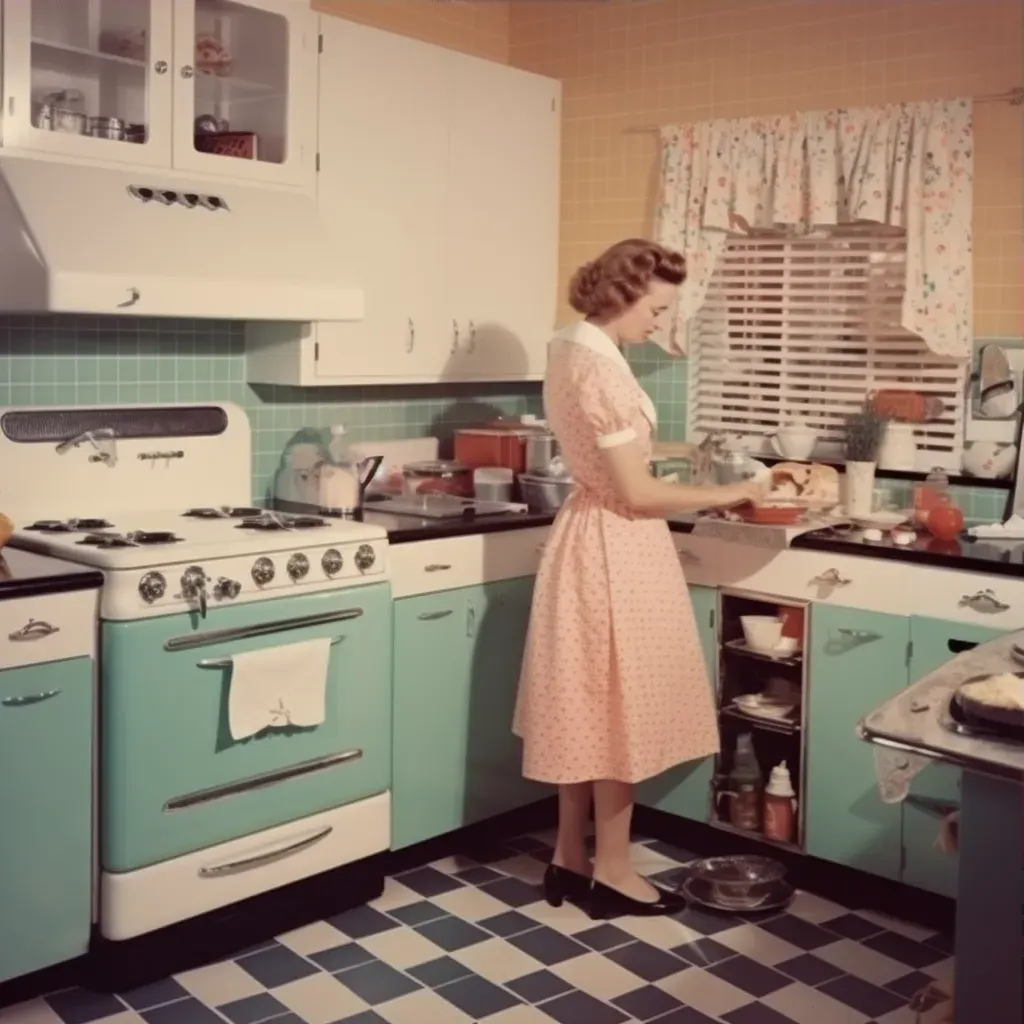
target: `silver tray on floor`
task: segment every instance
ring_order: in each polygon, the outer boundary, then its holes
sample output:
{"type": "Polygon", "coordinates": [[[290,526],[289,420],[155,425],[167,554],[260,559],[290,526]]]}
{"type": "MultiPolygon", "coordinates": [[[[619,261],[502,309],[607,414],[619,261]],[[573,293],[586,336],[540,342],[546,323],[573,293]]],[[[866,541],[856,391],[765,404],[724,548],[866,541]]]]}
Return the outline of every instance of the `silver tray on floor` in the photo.
{"type": "Polygon", "coordinates": [[[739,914],[762,913],[783,908],[789,905],[795,894],[795,888],[783,879],[774,882],[761,898],[747,903],[725,905],[715,900],[713,885],[704,879],[690,877],[682,884],[681,893],[690,901],[717,912],[739,914]]]}

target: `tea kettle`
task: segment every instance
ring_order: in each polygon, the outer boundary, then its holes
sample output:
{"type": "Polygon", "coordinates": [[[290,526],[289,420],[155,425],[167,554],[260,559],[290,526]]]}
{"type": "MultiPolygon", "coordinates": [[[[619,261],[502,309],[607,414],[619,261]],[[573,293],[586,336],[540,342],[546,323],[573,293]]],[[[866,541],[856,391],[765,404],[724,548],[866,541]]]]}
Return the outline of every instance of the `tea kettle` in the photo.
{"type": "Polygon", "coordinates": [[[367,487],[383,461],[383,456],[377,455],[355,460],[349,449],[343,424],[331,426],[331,440],[327,448],[327,458],[320,464],[319,481],[319,507],[323,514],[346,517],[356,517],[361,510],[367,487]]]}

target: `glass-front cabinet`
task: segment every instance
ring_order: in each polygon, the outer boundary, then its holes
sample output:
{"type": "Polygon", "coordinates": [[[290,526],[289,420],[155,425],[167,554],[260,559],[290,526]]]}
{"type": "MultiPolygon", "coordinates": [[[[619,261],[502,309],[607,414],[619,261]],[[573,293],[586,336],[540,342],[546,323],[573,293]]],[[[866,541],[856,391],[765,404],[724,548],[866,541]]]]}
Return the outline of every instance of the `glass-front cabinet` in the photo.
{"type": "Polygon", "coordinates": [[[317,18],[302,0],[3,0],[4,77],[3,144],[6,149],[59,153],[74,158],[169,167],[211,174],[297,184],[312,180],[315,146],[317,18]]]}

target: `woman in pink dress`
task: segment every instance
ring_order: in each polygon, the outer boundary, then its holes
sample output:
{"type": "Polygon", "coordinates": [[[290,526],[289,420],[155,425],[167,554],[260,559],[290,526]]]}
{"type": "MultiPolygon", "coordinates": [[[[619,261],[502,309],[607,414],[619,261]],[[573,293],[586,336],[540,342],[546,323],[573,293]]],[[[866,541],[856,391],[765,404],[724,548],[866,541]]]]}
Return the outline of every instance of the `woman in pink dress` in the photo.
{"type": "MultiPolygon", "coordinates": [[[[554,859],[545,877],[545,896],[555,906],[567,899],[585,906],[594,917],[674,913],[684,906],[682,899],[639,876],[630,863],[630,830],[635,784],[681,763],[718,752],[717,722],[688,592],[665,516],[760,499],[764,485],[690,486],[654,479],[648,468],[656,419],[653,404],[636,380],[619,348],[645,342],[686,277],[683,256],[648,241],[627,239],[576,271],[570,286],[570,302],[585,318],[560,331],[551,342],[544,391],[546,414],[575,480],[575,488],[556,520],[538,573],[514,725],[524,744],[524,776],[559,786],[559,827],[554,859]],[[596,852],[592,866],[584,842],[592,803],[596,827],[596,852]]],[[[659,453],[691,457],[691,445],[660,446],[659,453]]]]}

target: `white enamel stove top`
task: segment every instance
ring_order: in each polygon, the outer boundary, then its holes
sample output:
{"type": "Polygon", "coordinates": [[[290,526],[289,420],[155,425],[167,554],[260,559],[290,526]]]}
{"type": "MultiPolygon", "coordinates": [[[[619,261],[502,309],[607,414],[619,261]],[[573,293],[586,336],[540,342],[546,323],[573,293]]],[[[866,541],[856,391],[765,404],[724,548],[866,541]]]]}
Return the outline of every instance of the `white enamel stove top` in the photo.
{"type": "Polygon", "coordinates": [[[14,545],[95,567],[104,572],[105,580],[101,601],[103,619],[127,620],[250,602],[381,581],[387,578],[387,534],[382,528],[346,520],[265,512],[259,509],[210,506],[196,510],[132,511],[78,520],[39,520],[15,532],[14,545]]]}

